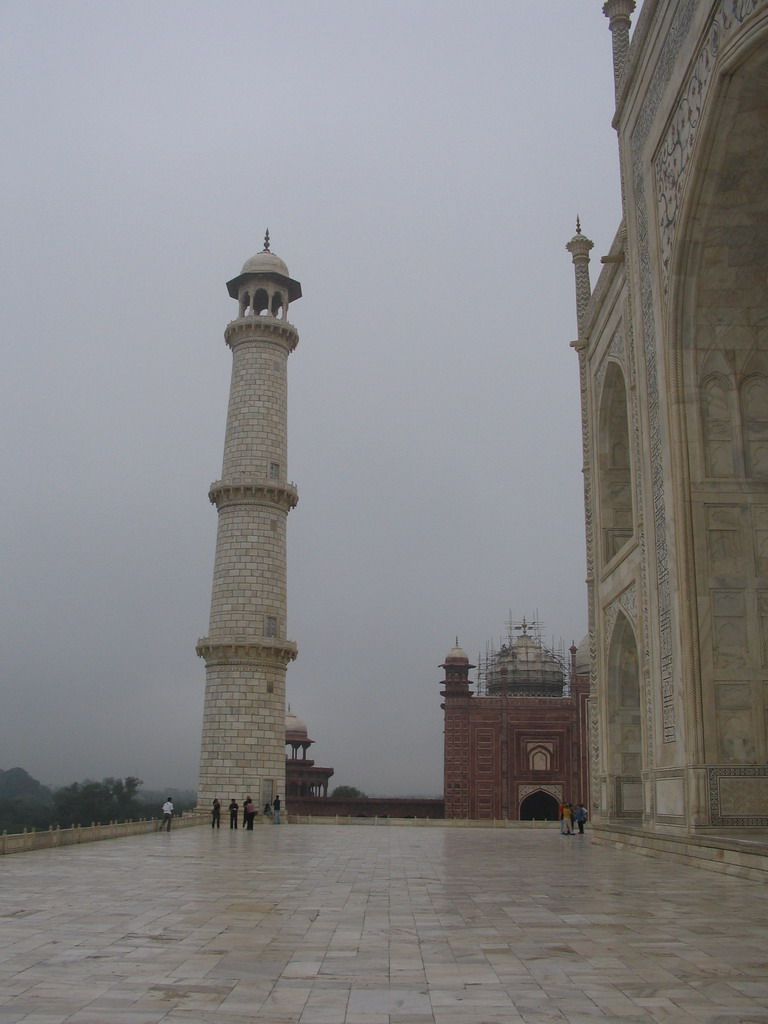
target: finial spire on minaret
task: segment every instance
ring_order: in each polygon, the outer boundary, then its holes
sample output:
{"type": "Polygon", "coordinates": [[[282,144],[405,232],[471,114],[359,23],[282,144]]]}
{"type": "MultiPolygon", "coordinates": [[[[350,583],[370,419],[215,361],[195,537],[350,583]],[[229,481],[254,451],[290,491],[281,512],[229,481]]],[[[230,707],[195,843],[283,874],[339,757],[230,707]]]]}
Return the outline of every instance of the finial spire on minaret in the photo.
{"type": "Polygon", "coordinates": [[[270,250],[270,239],[269,230],[267,227],[265,234],[264,245],[264,250],[262,251],[269,252],[270,250]]]}
{"type": "Polygon", "coordinates": [[[576,217],[576,233],[566,245],[566,250],[571,253],[575,272],[578,335],[579,339],[583,338],[584,317],[591,295],[591,287],[589,273],[589,253],[594,243],[582,234],[579,215],[576,217]]]}
{"type": "Polygon", "coordinates": [[[612,34],[615,95],[618,102],[619,87],[629,51],[631,16],[636,6],[635,0],[606,0],[603,6],[603,14],[609,18],[609,28],[612,34]]]}

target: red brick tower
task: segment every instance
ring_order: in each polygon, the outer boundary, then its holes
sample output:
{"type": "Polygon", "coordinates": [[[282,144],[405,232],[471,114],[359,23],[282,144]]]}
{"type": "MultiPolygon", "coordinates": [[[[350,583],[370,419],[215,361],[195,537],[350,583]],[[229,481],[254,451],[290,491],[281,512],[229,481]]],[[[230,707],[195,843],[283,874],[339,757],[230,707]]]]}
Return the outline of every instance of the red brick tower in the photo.
{"type": "Polygon", "coordinates": [[[473,668],[464,650],[459,647],[457,638],[456,645],[448,653],[441,667],[445,670],[444,689],[440,691],[445,700],[441,706],[444,711],[444,792],[446,818],[469,818],[469,788],[466,768],[469,754],[469,717],[467,713],[468,703],[474,692],[470,689],[469,670],[473,668]]]}

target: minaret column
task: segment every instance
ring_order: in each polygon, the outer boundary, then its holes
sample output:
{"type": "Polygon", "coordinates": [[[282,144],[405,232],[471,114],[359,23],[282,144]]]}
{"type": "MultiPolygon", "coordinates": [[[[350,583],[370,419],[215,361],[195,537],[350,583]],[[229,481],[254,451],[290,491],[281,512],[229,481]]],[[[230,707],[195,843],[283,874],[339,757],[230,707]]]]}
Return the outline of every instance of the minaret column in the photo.
{"type": "MultiPolygon", "coordinates": [[[[577,216],[576,234],[566,245],[566,249],[571,253],[575,275],[578,339],[571,343],[578,357],[580,394],[585,522],[587,606],[591,672],[590,688],[593,698],[596,691],[595,664],[595,609],[593,471],[594,462],[590,424],[593,413],[590,409],[587,356],[588,340],[586,333],[586,312],[591,296],[591,289],[589,273],[589,255],[594,243],[581,233],[580,223],[577,216]]],[[[589,727],[590,738],[597,734],[596,700],[590,699],[588,703],[589,727]]],[[[593,783],[591,787],[592,800],[599,794],[599,786],[593,783]]],[[[572,678],[575,670],[575,655],[572,667],[572,678]]],[[[597,764],[591,766],[593,772],[597,770],[597,764]]]]}
{"type": "Polygon", "coordinates": [[[287,664],[296,657],[296,645],[287,638],[286,549],[287,514],[299,501],[295,486],[287,480],[287,359],[298,343],[298,333],[285,317],[289,301],[302,295],[299,283],[290,279],[284,262],[269,250],[267,238],[264,250],[246,262],[239,277],[228,283],[229,295],[238,300],[240,315],[226,327],[225,339],[232,352],[232,375],[221,479],[210,485],[209,498],[219,516],[208,635],[199,640],[196,651],[206,662],[206,681],[198,804],[207,808],[215,797],[225,800],[251,795],[259,806],[285,790],[285,677],[287,664]]]}

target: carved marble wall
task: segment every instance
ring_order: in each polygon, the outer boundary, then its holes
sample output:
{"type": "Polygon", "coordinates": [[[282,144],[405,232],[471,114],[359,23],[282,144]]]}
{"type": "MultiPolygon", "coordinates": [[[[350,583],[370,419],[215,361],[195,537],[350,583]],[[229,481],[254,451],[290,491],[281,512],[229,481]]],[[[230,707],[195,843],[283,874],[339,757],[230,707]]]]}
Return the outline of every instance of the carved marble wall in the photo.
{"type": "Polygon", "coordinates": [[[768,784],[768,298],[768,0],[658,0],[642,9],[617,95],[616,117],[625,208],[622,224],[586,310],[581,311],[578,349],[583,413],[591,649],[596,712],[592,720],[595,812],[606,820],[640,819],[652,829],[658,824],[695,828],[756,822],[759,799],[768,784]]]}
{"type": "Polygon", "coordinates": [[[763,598],[768,590],[768,517],[766,513],[768,469],[768,242],[764,184],[768,177],[768,58],[756,56],[736,70],[723,93],[708,155],[700,170],[702,183],[691,245],[692,307],[684,322],[690,337],[682,363],[688,409],[688,461],[693,532],[691,577],[695,579],[705,763],[749,766],[768,761],[765,691],[768,680],[768,606],[763,598]]]}

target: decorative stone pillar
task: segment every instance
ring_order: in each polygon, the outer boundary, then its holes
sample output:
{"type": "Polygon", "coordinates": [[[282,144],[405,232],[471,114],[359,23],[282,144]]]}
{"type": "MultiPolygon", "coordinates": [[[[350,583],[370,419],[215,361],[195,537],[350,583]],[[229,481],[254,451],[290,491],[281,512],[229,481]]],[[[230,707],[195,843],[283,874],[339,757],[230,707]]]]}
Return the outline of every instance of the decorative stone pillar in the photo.
{"type": "Polygon", "coordinates": [[[618,102],[619,88],[629,50],[631,18],[636,6],[635,0],[606,0],[602,9],[605,16],[609,18],[609,26],[612,38],[615,95],[618,102]]]}
{"type": "Polygon", "coordinates": [[[579,340],[583,337],[584,316],[591,296],[591,288],[589,270],[589,253],[595,244],[581,233],[580,220],[577,216],[576,227],[576,233],[566,245],[566,250],[571,253],[574,266],[576,290],[576,298],[578,333],[579,340]]]}
{"type": "Polygon", "coordinates": [[[198,805],[207,808],[216,796],[223,802],[250,795],[259,807],[285,790],[285,677],[287,664],[296,657],[297,647],[286,635],[286,515],[299,501],[295,486],[287,480],[287,359],[298,343],[298,332],[287,320],[288,304],[301,296],[301,285],[290,278],[285,263],[269,250],[268,232],[264,250],[245,262],[241,274],[227,284],[229,294],[239,302],[239,315],[226,328],[225,339],[234,357],[221,479],[212,484],[208,496],[218,511],[218,529],[208,635],[198,641],[197,652],[207,663],[198,805]]]}

